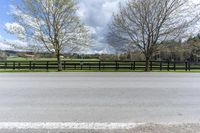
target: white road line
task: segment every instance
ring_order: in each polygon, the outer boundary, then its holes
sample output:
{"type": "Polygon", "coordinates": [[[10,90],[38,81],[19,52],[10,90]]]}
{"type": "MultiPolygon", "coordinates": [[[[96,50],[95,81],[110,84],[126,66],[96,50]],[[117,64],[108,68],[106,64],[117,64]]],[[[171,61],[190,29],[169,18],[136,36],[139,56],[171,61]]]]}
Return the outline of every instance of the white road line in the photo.
{"type": "Polygon", "coordinates": [[[101,130],[108,129],[131,129],[141,125],[145,125],[142,123],[31,123],[11,122],[6,123],[2,122],[0,124],[0,129],[90,129],[103,129],[101,130]]]}

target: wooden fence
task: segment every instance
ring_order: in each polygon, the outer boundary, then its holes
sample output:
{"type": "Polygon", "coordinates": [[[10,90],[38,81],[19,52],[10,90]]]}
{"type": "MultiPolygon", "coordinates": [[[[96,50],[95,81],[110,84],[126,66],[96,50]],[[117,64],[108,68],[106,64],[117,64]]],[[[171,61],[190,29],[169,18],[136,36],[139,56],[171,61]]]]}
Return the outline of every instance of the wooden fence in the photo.
{"type": "MultiPolygon", "coordinates": [[[[62,65],[64,70],[100,70],[122,70],[143,71],[145,68],[145,61],[62,61],[62,65]]],[[[0,61],[0,69],[19,70],[56,70],[57,68],[57,62],[55,61],[0,61]]],[[[151,61],[150,64],[150,70],[167,71],[173,71],[182,70],[187,71],[196,70],[200,70],[200,64],[198,64],[187,62],[176,62],[156,61],[151,61]]]]}

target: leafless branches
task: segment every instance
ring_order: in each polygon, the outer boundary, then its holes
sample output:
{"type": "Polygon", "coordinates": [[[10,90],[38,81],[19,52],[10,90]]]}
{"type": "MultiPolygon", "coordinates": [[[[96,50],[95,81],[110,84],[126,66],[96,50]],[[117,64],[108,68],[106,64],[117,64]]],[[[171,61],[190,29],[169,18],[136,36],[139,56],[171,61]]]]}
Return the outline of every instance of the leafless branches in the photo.
{"type": "Polygon", "coordinates": [[[130,48],[135,48],[140,49],[146,57],[146,71],[149,71],[149,62],[152,56],[158,49],[158,44],[164,41],[176,39],[181,36],[183,37],[185,31],[189,26],[197,21],[199,18],[190,12],[191,6],[188,0],[129,0],[125,6],[120,5],[120,8],[118,14],[115,14],[114,17],[113,22],[110,27],[110,32],[108,35],[108,42],[114,47],[119,49],[130,48]]]}
{"type": "Polygon", "coordinates": [[[17,22],[16,30],[10,30],[11,33],[15,34],[23,39],[28,39],[27,41],[31,41],[38,44],[38,45],[42,45],[49,51],[56,54],[59,66],[59,70],[62,70],[62,66],[60,62],[60,54],[65,50],[78,50],[83,47],[88,46],[89,37],[87,29],[84,26],[80,21],[76,13],[77,9],[77,3],[73,0],[22,0],[23,5],[18,6],[14,7],[14,11],[11,13],[17,22]]]}

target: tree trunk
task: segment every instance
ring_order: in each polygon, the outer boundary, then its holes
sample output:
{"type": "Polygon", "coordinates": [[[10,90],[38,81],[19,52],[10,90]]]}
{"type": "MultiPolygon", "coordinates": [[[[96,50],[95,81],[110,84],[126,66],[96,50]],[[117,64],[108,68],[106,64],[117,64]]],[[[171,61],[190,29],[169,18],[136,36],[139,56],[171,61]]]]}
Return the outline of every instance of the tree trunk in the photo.
{"type": "Polygon", "coordinates": [[[150,57],[146,57],[145,68],[145,72],[150,72],[150,57]]]}
{"type": "Polygon", "coordinates": [[[56,53],[57,59],[58,71],[62,71],[63,69],[62,68],[62,64],[60,56],[60,52],[59,51],[56,53]]]}

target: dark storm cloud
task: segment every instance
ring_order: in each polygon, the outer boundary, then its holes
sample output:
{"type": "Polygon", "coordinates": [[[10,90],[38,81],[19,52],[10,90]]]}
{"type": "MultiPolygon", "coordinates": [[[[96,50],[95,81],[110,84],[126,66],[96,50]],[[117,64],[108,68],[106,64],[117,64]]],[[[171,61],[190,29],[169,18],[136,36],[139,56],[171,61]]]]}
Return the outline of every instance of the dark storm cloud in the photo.
{"type": "Polygon", "coordinates": [[[108,24],[111,22],[112,18],[112,14],[117,11],[119,3],[119,2],[123,2],[126,0],[81,0],[80,3],[79,8],[80,6],[79,13],[79,14],[82,20],[89,28],[91,30],[92,36],[94,39],[94,47],[89,51],[93,53],[96,52],[101,52],[99,53],[106,52],[112,51],[112,50],[106,42],[105,37],[106,32],[107,34],[108,28],[108,24]]]}

